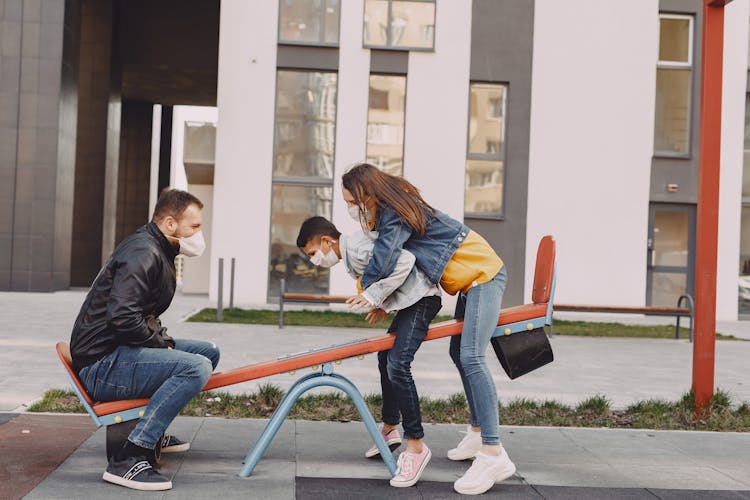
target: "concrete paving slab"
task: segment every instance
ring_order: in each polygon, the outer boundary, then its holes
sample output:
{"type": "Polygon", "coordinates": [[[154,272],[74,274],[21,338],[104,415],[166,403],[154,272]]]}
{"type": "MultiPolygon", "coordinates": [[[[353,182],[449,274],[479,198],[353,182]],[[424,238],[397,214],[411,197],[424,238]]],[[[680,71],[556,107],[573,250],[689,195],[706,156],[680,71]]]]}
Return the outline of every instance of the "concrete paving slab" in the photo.
{"type": "Polygon", "coordinates": [[[648,490],[661,500],[701,500],[705,499],[720,500],[737,500],[750,498],[750,492],[742,491],[727,491],[705,490],[673,490],[652,489],[648,490]]]}
{"type": "MultiPolygon", "coordinates": [[[[371,479],[343,479],[311,478],[304,477],[296,479],[296,500],[343,498],[349,499],[368,500],[408,499],[419,500],[427,499],[434,500],[450,500],[465,499],[466,497],[455,492],[451,483],[435,482],[422,480],[414,486],[409,488],[394,488],[389,486],[387,482],[371,479]]],[[[543,498],[531,485],[502,484],[496,485],[489,491],[483,494],[481,498],[512,500],[536,500],[543,498]]]]}
{"type": "Polygon", "coordinates": [[[61,464],[85,440],[91,436],[95,428],[88,417],[80,416],[59,416],[22,414],[0,425],[0,498],[17,498],[30,491],[61,464]]]}
{"type": "Polygon", "coordinates": [[[565,487],[541,486],[535,486],[536,491],[545,499],[554,500],[596,500],[604,498],[611,500],[654,500],[654,496],[646,489],[634,488],[609,488],[605,489],[601,488],[565,487]]]}

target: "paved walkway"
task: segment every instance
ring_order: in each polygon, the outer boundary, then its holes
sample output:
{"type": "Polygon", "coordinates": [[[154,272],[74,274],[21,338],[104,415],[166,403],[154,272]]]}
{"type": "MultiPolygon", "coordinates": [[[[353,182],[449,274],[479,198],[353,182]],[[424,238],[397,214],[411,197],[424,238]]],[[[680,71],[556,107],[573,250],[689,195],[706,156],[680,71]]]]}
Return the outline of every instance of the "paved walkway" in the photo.
{"type": "MultiPolygon", "coordinates": [[[[451,484],[469,465],[446,460],[445,452],[457,442],[462,425],[426,425],[427,441],[435,455],[418,487],[404,490],[389,488],[383,462],[361,458],[370,441],[362,423],[287,421],[249,480],[237,477],[243,456],[258,436],[265,420],[202,418],[178,418],[172,430],[194,443],[187,454],[165,457],[163,471],[174,479],[175,489],[165,493],[138,493],[138,498],[358,498],[456,498],[451,484]]],[[[750,433],[722,433],[634,430],[502,427],[502,440],[518,467],[517,475],[491,490],[484,498],[750,498],[750,433]]],[[[556,362],[514,381],[508,380],[497,363],[492,366],[502,401],[518,397],[559,400],[572,405],[594,394],[605,394],[617,408],[648,398],[678,399],[690,386],[692,347],[687,341],[552,337],[556,362]]],[[[33,464],[48,466],[25,485],[29,499],[66,498],[133,498],[135,492],[103,482],[104,430],[95,431],[82,417],[33,415],[0,414],[0,477],[0,499],[17,498],[18,482],[33,464]]],[[[50,387],[68,388],[54,350],[55,341],[69,339],[69,331],[85,294],[80,290],[52,294],[0,293],[0,411],[21,411],[50,387]]],[[[171,335],[214,340],[222,349],[221,370],[273,358],[281,354],[377,334],[377,330],[231,325],[217,325],[181,322],[191,312],[208,305],[205,297],[179,295],[163,319],[171,335]]],[[[416,357],[414,372],[421,395],[442,397],[462,390],[447,353],[446,340],[425,343],[416,357]]],[[[720,342],[716,346],[716,386],[729,391],[737,400],[750,401],[749,342],[720,342]]],[[[353,380],[364,393],[379,391],[375,356],[369,356],[363,361],[348,360],[336,370],[353,380]]],[[[298,376],[281,375],[232,387],[231,392],[248,392],[267,381],[288,388],[298,376]]],[[[738,322],[731,327],[750,337],[748,325],[738,322]]]]}
{"type": "MultiPolygon", "coordinates": [[[[604,394],[619,408],[648,398],[676,400],[689,390],[691,383],[693,346],[686,340],[568,337],[554,336],[551,340],[556,360],[552,364],[513,381],[509,380],[498,363],[491,364],[501,400],[506,402],[513,398],[554,399],[572,405],[594,395],[604,394]]],[[[20,411],[50,388],[69,388],[54,349],[56,341],[68,341],[72,325],[85,295],[83,291],[67,291],[50,294],[18,293],[0,293],[0,391],[0,411],[20,411]]],[[[162,318],[171,336],[212,340],[222,349],[219,371],[275,358],[282,354],[380,334],[380,330],[351,328],[289,327],[279,330],[275,325],[250,325],[191,323],[181,321],[193,312],[209,305],[206,296],[177,295],[172,306],[162,318]]],[[[448,354],[448,338],[424,343],[414,361],[414,374],[421,396],[444,397],[462,391],[462,386],[448,354]]],[[[750,402],[750,377],[747,361],[750,357],[750,342],[720,341],[716,343],[716,387],[727,391],[737,400],[750,402]]],[[[380,393],[376,356],[371,355],[362,360],[345,360],[336,370],[354,381],[363,393],[380,393]]],[[[271,382],[287,390],[298,377],[283,374],[221,389],[234,393],[251,392],[262,384],[271,382]]],[[[735,327],[750,336],[750,322],[737,322],[735,327]]]]}
{"type": "MultiPolygon", "coordinates": [[[[380,459],[364,459],[364,451],[372,444],[362,423],[286,421],[250,478],[237,476],[243,458],[265,424],[263,420],[180,417],[171,427],[174,432],[193,441],[190,452],[164,456],[161,471],[173,479],[174,489],[168,492],[136,492],[101,481],[104,465],[104,431],[100,429],[26,496],[28,500],[167,498],[213,499],[349,499],[420,498],[441,499],[460,498],[451,485],[469,466],[468,462],[451,462],[444,455],[460,439],[462,426],[441,424],[427,425],[424,433],[434,456],[416,488],[398,489],[389,487],[387,469],[380,459]]],[[[725,433],[523,427],[504,426],[501,430],[503,442],[518,469],[516,475],[493,488],[481,498],[548,499],[675,499],[696,498],[750,499],[750,434],[725,433]]],[[[25,453],[28,457],[45,448],[41,433],[35,442],[36,431],[33,427],[25,453]]],[[[71,416],[57,416],[61,429],[68,427],[71,416]]],[[[0,482],[0,499],[4,488],[0,482]]]]}

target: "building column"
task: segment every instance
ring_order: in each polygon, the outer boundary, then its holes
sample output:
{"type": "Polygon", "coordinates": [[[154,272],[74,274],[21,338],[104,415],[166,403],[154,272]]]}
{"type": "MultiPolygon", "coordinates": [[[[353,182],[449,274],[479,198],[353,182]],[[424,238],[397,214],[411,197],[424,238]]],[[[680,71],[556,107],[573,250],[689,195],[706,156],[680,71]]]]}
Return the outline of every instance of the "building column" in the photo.
{"type": "Polygon", "coordinates": [[[41,2],[23,2],[19,0],[4,0],[0,17],[0,290],[49,291],[68,287],[69,283],[77,98],[77,51],[70,49],[78,44],[79,1],[52,0],[41,2]]]}
{"type": "Polygon", "coordinates": [[[148,221],[151,157],[152,122],[153,116],[153,104],[147,102],[130,100],[123,100],[121,111],[121,128],[119,146],[119,162],[117,170],[117,190],[115,236],[115,245],[119,244],[122,240],[148,221]]]}
{"type": "Polygon", "coordinates": [[[75,174],[75,197],[73,205],[73,230],[71,264],[71,286],[88,286],[96,276],[102,263],[102,235],[107,143],[107,125],[110,84],[110,66],[112,50],[113,5],[111,0],[82,0],[81,7],[80,63],[78,74],[79,99],[75,174]]]}

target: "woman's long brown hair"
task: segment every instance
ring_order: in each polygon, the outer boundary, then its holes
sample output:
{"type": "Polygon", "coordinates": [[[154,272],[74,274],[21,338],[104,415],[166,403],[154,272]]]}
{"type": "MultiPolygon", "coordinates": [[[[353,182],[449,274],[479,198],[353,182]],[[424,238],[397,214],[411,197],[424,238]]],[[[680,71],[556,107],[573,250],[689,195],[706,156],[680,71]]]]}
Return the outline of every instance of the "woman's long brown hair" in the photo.
{"type": "Polygon", "coordinates": [[[420,236],[425,236],[427,215],[435,210],[422,198],[417,188],[404,178],[383,172],[371,164],[363,163],[354,166],[342,176],[342,184],[352,195],[356,203],[361,207],[369,196],[374,197],[379,207],[389,206],[399,215],[402,220],[420,236]]]}

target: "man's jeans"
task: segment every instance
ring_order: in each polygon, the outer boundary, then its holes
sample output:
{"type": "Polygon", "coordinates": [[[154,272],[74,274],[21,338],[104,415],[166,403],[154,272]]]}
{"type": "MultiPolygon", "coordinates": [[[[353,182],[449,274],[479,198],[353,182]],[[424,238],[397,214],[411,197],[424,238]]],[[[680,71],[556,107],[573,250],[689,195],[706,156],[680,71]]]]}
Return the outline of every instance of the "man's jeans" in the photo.
{"type": "Polygon", "coordinates": [[[403,416],[404,436],[408,439],[420,439],[424,438],[418,394],[411,373],[411,363],[426,334],[430,323],[441,308],[441,299],[437,296],[428,296],[421,299],[413,305],[398,312],[389,329],[389,333],[395,333],[394,345],[390,350],[378,352],[378,364],[381,376],[381,384],[383,401],[382,410],[383,423],[396,426],[403,416]]]}
{"type": "Polygon", "coordinates": [[[95,363],[80,370],[79,378],[87,391],[95,401],[109,401],[127,399],[151,398],[143,416],[127,439],[142,448],[154,449],[171,422],[195,395],[201,391],[218,363],[220,355],[218,348],[211,342],[191,340],[175,340],[175,349],[145,348],[122,346],[95,363]]]}
{"type": "Polygon", "coordinates": [[[496,445],[500,443],[499,430],[498,400],[495,385],[490,371],[486,364],[485,354],[490,340],[496,328],[507,281],[507,274],[504,266],[493,279],[486,283],[472,287],[467,294],[460,294],[457,304],[455,317],[465,319],[461,335],[451,337],[450,346],[450,355],[459,371],[470,411],[471,426],[481,428],[482,443],[486,445],[496,445]]]}

